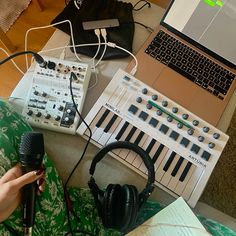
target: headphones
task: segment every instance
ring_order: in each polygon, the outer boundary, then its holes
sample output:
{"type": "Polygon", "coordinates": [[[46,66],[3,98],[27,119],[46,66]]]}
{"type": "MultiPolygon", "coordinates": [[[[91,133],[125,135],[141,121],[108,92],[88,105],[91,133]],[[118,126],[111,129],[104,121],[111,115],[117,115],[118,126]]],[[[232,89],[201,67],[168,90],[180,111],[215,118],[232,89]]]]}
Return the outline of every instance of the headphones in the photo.
{"type": "Polygon", "coordinates": [[[152,192],[154,188],[153,183],[154,185],[155,178],[154,165],[149,155],[140,147],[132,143],[125,141],[117,141],[109,144],[103,148],[97,153],[93,159],[90,167],[89,172],[91,176],[88,185],[94,198],[95,203],[98,211],[98,215],[101,217],[103,225],[108,228],[112,228],[120,231],[125,232],[130,229],[136,223],[138,212],[140,208],[146,201],[152,192]],[[135,186],[126,184],[122,186],[118,184],[109,184],[105,191],[101,190],[95,182],[95,180],[93,177],[97,163],[102,160],[105,155],[113,149],[128,149],[133,151],[139,155],[142,159],[148,171],[148,176],[147,183],[145,187],[140,194],[135,186]]]}

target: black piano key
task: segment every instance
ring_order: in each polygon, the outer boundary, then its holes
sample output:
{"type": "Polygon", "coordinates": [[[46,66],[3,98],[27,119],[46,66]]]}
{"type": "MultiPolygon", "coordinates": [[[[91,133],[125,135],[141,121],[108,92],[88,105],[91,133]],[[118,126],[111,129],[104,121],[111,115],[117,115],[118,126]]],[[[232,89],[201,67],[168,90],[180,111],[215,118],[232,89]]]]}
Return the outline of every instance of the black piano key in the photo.
{"type": "Polygon", "coordinates": [[[164,171],[166,172],[169,168],[174,159],[176,155],[176,153],[174,152],[172,152],[165,165],[163,168],[164,171]]]}
{"type": "Polygon", "coordinates": [[[192,163],[190,162],[188,162],[183,171],[179,179],[179,181],[183,182],[189,171],[191,166],[192,166],[192,163]]]}
{"type": "Polygon", "coordinates": [[[155,163],[161,153],[164,148],[164,145],[162,144],[161,143],[157,150],[152,159],[153,163],[155,163]]]}
{"type": "Polygon", "coordinates": [[[143,138],[144,134],[144,133],[145,132],[141,131],[138,136],[134,142],[134,144],[138,145],[142,138],[143,138]]]}
{"type": "Polygon", "coordinates": [[[134,134],[137,129],[136,127],[132,127],[132,128],[129,133],[125,139],[125,141],[130,141],[130,140],[134,134]]]}
{"type": "Polygon", "coordinates": [[[118,116],[115,114],[114,114],[111,119],[106,126],[104,130],[105,133],[107,133],[110,129],[114,123],[118,116]]]}
{"type": "Polygon", "coordinates": [[[150,152],[154,145],[156,141],[155,139],[152,139],[147,148],[146,147],[146,152],[149,153],[150,153],[150,152]]]}
{"type": "Polygon", "coordinates": [[[184,159],[181,155],[178,161],[171,174],[173,177],[176,176],[177,173],[179,169],[183,162],[184,159]]]}
{"type": "Polygon", "coordinates": [[[106,110],[101,117],[97,123],[96,126],[97,127],[99,128],[109,113],[110,112],[107,108],[106,110]]]}
{"type": "Polygon", "coordinates": [[[127,128],[129,124],[127,121],[126,121],[118,133],[115,138],[116,140],[120,140],[121,137],[127,128]]]}

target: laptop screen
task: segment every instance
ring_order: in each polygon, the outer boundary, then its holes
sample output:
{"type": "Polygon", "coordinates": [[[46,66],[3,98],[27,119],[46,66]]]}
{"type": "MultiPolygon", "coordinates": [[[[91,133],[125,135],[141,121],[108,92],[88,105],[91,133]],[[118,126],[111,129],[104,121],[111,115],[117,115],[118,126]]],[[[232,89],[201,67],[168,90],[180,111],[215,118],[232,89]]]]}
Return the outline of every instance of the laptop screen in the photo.
{"type": "Polygon", "coordinates": [[[200,46],[208,51],[212,52],[214,56],[217,56],[217,59],[224,59],[222,60],[230,63],[234,68],[236,64],[236,0],[174,0],[170,6],[162,20],[162,24],[180,36],[188,36],[183,38],[190,39],[190,43],[195,42],[195,46],[200,46]]]}

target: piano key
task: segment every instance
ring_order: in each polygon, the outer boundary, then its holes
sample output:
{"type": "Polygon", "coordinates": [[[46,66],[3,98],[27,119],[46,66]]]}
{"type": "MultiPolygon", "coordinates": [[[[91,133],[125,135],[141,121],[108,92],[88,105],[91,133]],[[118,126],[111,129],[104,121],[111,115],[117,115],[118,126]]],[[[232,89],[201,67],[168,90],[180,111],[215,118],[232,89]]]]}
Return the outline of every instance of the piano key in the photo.
{"type": "Polygon", "coordinates": [[[178,161],[171,174],[174,178],[175,177],[178,171],[184,160],[185,159],[181,156],[180,156],[178,161]]]}
{"type": "Polygon", "coordinates": [[[106,125],[111,119],[113,115],[113,113],[108,110],[105,111],[105,112],[99,120],[97,124],[96,125],[97,129],[93,132],[92,137],[92,139],[98,142],[98,141],[101,137],[104,132],[104,128],[106,125]],[[103,115],[106,114],[106,116],[103,115]]]}
{"type": "Polygon", "coordinates": [[[116,136],[115,138],[116,140],[120,140],[121,137],[127,128],[129,124],[127,121],[126,121],[122,127],[119,132],[116,136]]]}
{"type": "MultiPolygon", "coordinates": [[[[180,196],[181,196],[183,192],[185,187],[190,179],[191,179],[194,172],[197,168],[198,167],[192,164],[190,167],[190,168],[184,180],[185,181],[178,181],[176,188],[174,189],[175,193],[179,195],[180,196]]],[[[189,163],[188,161],[187,164],[189,163]]]]}
{"type": "MultiPolygon", "coordinates": [[[[159,160],[160,163],[156,171],[156,173],[155,177],[156,181],[160,182],[161,179],[165,172],[163,169],[165,165],[170,157],[172,153],[172,150],[168,149],[167,153],[164,156],[161,161],[161,163],[159,160]]],[[[156,164],[158,161],[157,159],[157,161],[156,164]]]]}
{"type": "MultiPolygon", "coordinates": [[[[120,153],[120,155],[124,160],[125,158],[127,162],[132,163],[135,158],[136,154],[136,153],[127,149],[122,149],[120,153]]],[[[129,136],[131,137],[128,138],[126,137],[125,141],[130,141],[128,142],[134,143],[134,142],[137,138],[140,132],[141,131],[137,129],[137,128],[133,126],[130,131],[128,135],[129,136]],[[132,137],[131,135],[132,133],[132,137]]]]}
{"type": "Polygon", "coordinates": [[[104,113],[102,115],[98,121],[96,125],[96,127],[100,127],[103,122],[106,118],[110,112],[107,108],[104,113]]]}
{"type": "MultiPolygon", "coordinates": [[[[179,179],[185,167],[188,162],[188,160],[187,160],[183,158],[183,159],[182,163],[181,163],[179,168],[176,174],[174,175],[176,176],[173,176],[167,186],[170,189],[174,192],[175,192],[175,188],[176,188],[179,182],[179,179]]],[[[173,174],[174,169],[172,172],[173,174]]]]}
{"type": "MultiPolygon", "coordinates": [[[[167,186],[172,178],[173,176],[171,174],[173,170],[177,164],[177,163],[179,159],[179,155],[177,154],[175,154],[172,161],[171,162],[171,163],[168,169],[163,176],[160,183],[165,186],[167,186]]],[[[162,168],[165,169],[165,168],[166,167],[162,168]]]]}
{"type": "Polygon", "coordinates": [[[195,169],[195,170],[193,174],[185,187],[185,188],[182,194],[182,197],[187,200],[189,199],[192,193],[203,173],[203,171],[204,169],[199,166],[195,169]]]}
{"type": "Polygon", "coordinates": [[[156,162],[158,157],[159,157],[160,153],[162,152],[165,146],[162,144],[160,144],[152,159],[153,162],[155,163],[156,162]]]}
{"type": "Polygon", "coordinates": [[[105,133],[107,133],[110,129],[118,117],[116,114],[113,114],[112,118],[111,119],[108,123],[104,130],[105,133]]]}
{"type": "Polygon", "coordinates": [[[172,152],[168,160],[163,168],[164,171],[167,172],[176,155],[176,153],[174,152],[172,152]]]}
{"type": "Polygon", "coordinates": [[[160,165],[161,165],[162,161],[166,155],[169,149],[165,146],[164,147],[158,157],[158,158],[154,164],[155,171],[157,172],[160,165]]]}
{"type": "Polygon", "coordinates": [[[155,138],[154,140],[153,138],[147,147],[145,151],[148,153],[150,153],[151,149],[152,149],[156,142],[155,138]]]}
{"type": "Polygon", "coordinates": [[[144,135],[144,133],[145,132],[141,131],[138,136],[134,142],[134,144],[138,145],[139,147],[139,144],[142,139],[144,135]]]}
{"type": "Polygon", "coordinates": [[[120,117],[117,117],[117,118],[111,127],[110,126],[109,132],[104,132],[98,141],[102,146],[103,144],[103,146],[107,144],[108,141],[118,126],[122,120],[120,117]]]}
{"type": "MultiPolygon", "coordinates": [[[[97,114],[93,120],[90,125],[89,125],[92,132],[93,134],[97,128],[96,125],[98,121],[104,112],[105,112],[106,108],[104,107],[102,107],[97,114]]],[[[89,136],[89,133],[88,128],[85,132],[86,135],[89,136]]]]}
{"type": "Polygon", "coordinates": [[[179,179],[182,183],[183,182],[189,171],[192,165],[192,163],[190,162],[188,162],[184,170],[179,179]]]}

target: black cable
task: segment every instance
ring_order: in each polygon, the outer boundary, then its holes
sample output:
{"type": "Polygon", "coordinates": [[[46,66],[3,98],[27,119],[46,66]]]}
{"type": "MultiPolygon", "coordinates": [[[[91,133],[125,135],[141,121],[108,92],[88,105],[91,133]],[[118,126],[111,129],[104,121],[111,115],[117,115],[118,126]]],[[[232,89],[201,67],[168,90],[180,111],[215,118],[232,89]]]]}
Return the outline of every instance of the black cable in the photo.
{"type": "Polygon", "coordinates": [[[145,7],[146,5],[150,8],[151,7],[151,3],[147,2],[149,1],[143,0],[142,0],[138,1],[138,2],[134,4],[133,9],[134,11],[138,11],[145,7]],[[140,7],[136,9],[135,7],[140,3],[143,2],[145,3],[140,7]]]}
{"type": "Polygon", "coordinates": [[[36,53],[32,51],[20,51],[22,52],[18,52],[14,54],[13,54],[6,58],[1,61],[0,60],[0,65],[1,65],[10,60],[14,58],[15,57],[26,54],[32,54],[35,60],[39,65],[43,67],[44,65],[45,67],[45,63],[46,63],[43,58],[43,57],[36,53]]]}
{"type": "Polygon", "coordinates": [[[133,24],[134,23],[142,26],[148,31],[151,33],[155,30],[154,29],[140,22],[135,21],[132,21],[128,22],[124,22],[121,24],[133,24]]]}
{"type": "Polygon", "coordinates": [[[84,119],[78,110],[77,106],[74,99],[74,96],[72,88],[72,82],[73,78],[76,79],[78,78],[76,76],[72,71],[69,80],[70,78],[70,85],[69,85],[71,97],[73,104],[74,107],[81,120],[86,126],[89,131],[89,137],[85,146],[82,154],[79,160],[74,167],[67,179],[64,186],[64,194],[66,205],[66,210],[69,228],[69,231],[65,236],[69,234],[70,233],[73,235],[74,232],[86,233],[88,235],[92,235],[91,233],[78,230],[75,231],[73,230],[72,229],[70,218],[70,211],[74,216],[74,217],[80,220],[78,216],[75,213],[73,209],[72,203],[69,196],[67,189],[67,185],[74,172],[82,160],[86,152],[92,136],[92,132],[89,126],[84,119]],[[69,205],[70,203],[70,207],[69,205]]]}

